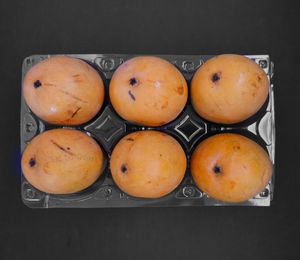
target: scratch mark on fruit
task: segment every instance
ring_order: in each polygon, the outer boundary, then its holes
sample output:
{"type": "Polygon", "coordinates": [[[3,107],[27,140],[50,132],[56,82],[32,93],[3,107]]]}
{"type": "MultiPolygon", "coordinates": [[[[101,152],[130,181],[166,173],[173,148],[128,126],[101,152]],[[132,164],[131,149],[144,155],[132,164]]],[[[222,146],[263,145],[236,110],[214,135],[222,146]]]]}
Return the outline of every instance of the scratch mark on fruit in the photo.
{"type": "Polygon", "coordinates": [[[88,71],[90,71],[90,65],[86,63],[85,64],[85,65],[88,71]]]}
{"type": "Polygon", "coordinates": [[[267,185],[265,183],[266,179],[266,175],[267,173],[266,168],[261,176],[261,184],[263,185],[267,185]]]}
{"type": "Polygon", "coordinates": [[[78,83],[83,81],[79,74],[72,75],[73,79],[74,77],[74,82],[78,82],[78,83]]]}
{"type": "Polygon", "coordinates": [[[134,139],[132,138],[128,138],[125,140],[130,141],[134,141],[134,139]]]}
{"type": "Polygon", "coordinates": [[[58,144],[58,143],[51,139],[52,140],[50,140],[53,145],[54,145],[59,149],[64,152],[70,155],[75,155],[73,153],[66,149],[62,146],[58,144]]]}
{"type": "Polygon", "coordinates": [[[63,90],[58,90],[61,92],[69,96],[74,99],[83,103],[89,103],[87,101],[83,100],[80,98],[76,96],[75,96],[72,94],[68,92],[63,90]]]}
{"type": "Polygon", "coordinates": [[[155,84],[157,81],[155,80],[147,79],[146,82],[147,82],[155,84]]]}
{"type": "Polygon", "coordinates": [[[129,89],[128,93],[131,99],[135,101],[137,99],[135,97],[129,89]]]}
{"type": "Polygon", "coordinates": [[[213,103],[214,103],[218,110],[222,110],[220,105],[212,98],[213,103]]]}
{"type": "Polygon", "coordinates": [[[44,83],[45,86],[51,86],[56,87],[56,85],[51,83],[44,83]]]}
{"type": "Polygon", "coordinates": [[[50,175],[49,170],[49,163],[46,163],[43,168],[45,174],[50,175]]]}
{"type": "Polygon", "coordinates": [[[77,113],[78,113],[81,108],[82,107],[78,107],[73,113],[71,116],[71,118],[74,118],[77,113]]]}

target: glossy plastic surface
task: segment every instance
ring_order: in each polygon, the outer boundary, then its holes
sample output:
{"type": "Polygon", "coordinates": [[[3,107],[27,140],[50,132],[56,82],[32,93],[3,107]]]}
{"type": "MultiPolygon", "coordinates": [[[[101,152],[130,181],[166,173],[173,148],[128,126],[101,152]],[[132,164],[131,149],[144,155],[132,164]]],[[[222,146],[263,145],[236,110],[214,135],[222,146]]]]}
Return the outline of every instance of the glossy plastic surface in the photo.
{"type": "MultiPolygon", "coordinates": [[[[273,65],[268,55],[246,55],[262,67],[270,79],[269,98],[258,113],[242,123],[231,125],[221,125],[208,122],[199,117],[192,108],[189,97],[187,105],[181,114],[172,122],[161,127],[148,127],[135,125],[120,118],[115,112],[110,103],[108,95],[109,82],[113,73],[119,65],[128,59],[138,55],[100,54],[82,55],[67,55],[85,60],[96,69],[104,80],[106,92],[104,105],[95,118],[85,124],[71,128],[82,130],[94,138],[102,146],[107,158],[104,171],[99,179],[93,185],[82,192],[70,195],[52,195],[41,192],[30,185],[22,175],[21,193],[23,201],[27,206],[35,208],[71,207],[75,208],[130,207],[157,206],[206,206],[229,205],[269,206],[273,197],[274,187],[275,139],[274,99],[272,82],[273,70],[273,65]],[[177,189],[165,197],[158,199],[141,199],[131,197],[119,190],[111,178],[108,161],[115,144],[127,133],[134,131],[154,129],[168,133],[177,139],[184,148],[189,162],[192,151],[199,142],[211,135],[223,132],[234,132],[242,134],[254,140],[267,150],[273,164],[273,176],[265,190],[247,202],[239,203],[225,203],[210,198],[195,186],[190,173],[189,165],[184,179],[177,189]]],[[[30,110],[22,97],[21,102],[21,152],[33,137],[46,130],[65,126],[58,126],[47,124],[34,115],[30,110]]],[[[192,78],[195,72],[212,55],[155,55],[173,63],[182,73],[186,79],[189,87],[192,78]]],[[[34,55],[26,58],[23,63],[22,76],[35,64],[51,55],[34,55]]]]}

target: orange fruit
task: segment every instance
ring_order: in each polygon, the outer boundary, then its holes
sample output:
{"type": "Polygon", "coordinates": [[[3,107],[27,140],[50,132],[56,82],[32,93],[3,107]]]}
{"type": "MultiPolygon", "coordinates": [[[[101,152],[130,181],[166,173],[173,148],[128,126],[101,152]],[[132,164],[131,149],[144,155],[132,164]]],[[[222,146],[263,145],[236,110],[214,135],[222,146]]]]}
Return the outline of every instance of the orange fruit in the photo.
{"type": "Polygon", "coordinates": [[[265,188],[272,175],[272,165],[269,157],[265,150],[259,145],[250,139],[238,134],[225,133],[215,135],[206,139],[198,145],[192,155],[191,162],[191,172],[196,185],[202,190],[210,196],[218,200],[228,202],[238,202],[245,201],[255,196],[265,188]]]}
{"type": "Polygon", "coordinates": [[[159,198],[173,191],[180,183],[185,175],[186,167],[186,156],[180,144],[172,137],[161,132],[148,130],[150,131],[139,131],[130,134],[121,139],[114,149],[111,158],[110,165],[112,176],[115,182],[120,189],[131,196],[145,198],[159,198]]]}
{"type": "Polygon", "coordinates": [[[174,65],[163,59],[156,57],[147,56],[143,57],[136,57],[129,60],[122,64],[114,73],[109,86],[109,93],[112,104],[117,113],[123,118],[127,120],[138,124],[150,126],[158,126],[163,125],[175,119],[184,108],[187,101],[188,93],[187,84],[183,76],[174,65]]]}
{"type": "Polygon", "coordinates": [[[193,106],[195,110],[200,116],[209,121],[218,123],[227,124],[237,123],[245,120],[255,114],[262,106],[268,97],[269,85],[269,81],[264,71],[253,61],[241,55],[226,54],[214,57],[204,63],[195,74],[192,80],[191,87],[191,97],[193,106]]]}
{"type": "Polygon", "coordinates": [[[34,113],[43,120],[51,124],[72,125],[78,125],[87,122],[95,116],[102,106],[104,99],[104,86],[101,78],[95,69],[82,60],[65,56],[54,56],[43,61],[33,66],[26,74],[23,81],[23,94],[27,104],[34,113]]]}
{"type": "Polygon", "coordinates": [[[97,143],[90,137],[81,131],[68,129],[57,129],[44,132],[33,139],[24,151],[22,158],[22,167],[23,173],[28,182],[32,184],[36,188],[44,192],[55,194],[66,194],[78,192],[86,188],[95,182],[100,176],[103,163],[103,152],[97,143]]]}

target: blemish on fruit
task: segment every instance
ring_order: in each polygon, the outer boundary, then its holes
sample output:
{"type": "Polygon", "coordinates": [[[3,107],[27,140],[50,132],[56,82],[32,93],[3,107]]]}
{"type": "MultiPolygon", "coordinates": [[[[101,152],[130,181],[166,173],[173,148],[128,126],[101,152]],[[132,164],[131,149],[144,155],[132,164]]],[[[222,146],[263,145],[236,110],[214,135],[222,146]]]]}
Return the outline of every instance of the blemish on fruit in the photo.
{"type": "Polygon", "coordinates": [[[259,81],[260,82],[262,78],[261,78],[259,74],[257,77],[258,82],[259,81]]]}
{"type": "Polygon", "coordinates": [[[30,167],[31,167],[35,166],[36,162],[35,158],[31,158],[29,161],[29,163],[30,167]]]}
{"type": "Polygon", "coordinates": [[[82,83],[82,79],[79,74],[72,75],[73,79],[74,77],[74,82],[80,83],[81,81],[82,83]]]}
{"type": "Polygon", "coordinates": [[[53,140],[50,140],[52,144],[56,146],[57,148],[70,155],[73,155],[73,153],[66,149],[62,146],[58,144],[58,143],[53,140]]]}
{"type": "Polygon", "coordinates": [[[220,80],[220,74],[222,73],[214,73],[211,78],[212,82],[216,83],[217,82],[220,80]]]}
{"type": "Polygon", "coordinates": [[[83,100],[80,98],[66,91],[59,89],[58,88],[59,91],[69,96],[74,99],[84,103],[89,103],[87,101],[83,100]]]}
{"type": "Polygon", "coordinates": [[[176,90],[179,95],[182,95],[184,91],[184,87],[181,85],[179,86],[178,86],[176,90]]]}
{"type": "Polygon", "coordinates": [[[77,113],[78,113],[81,108],[82,107],[79,107],[72,113],[71,118],[74,118],[77,113]]]}
{"type": "Polygon", "coordinates": [[[135,101],[137,99],[135,97],[129,89],[128,93],[131,99],[135,101]]]}
{"type": "Polygon", "coordinates": [[[121,171],[122,173],[126,173],[127,172],[127,168],[126,164],[122,164],[121,167],[121,171]]]}
{"type": "Polygon", "coordinates": [[[132,138],[128,138],[125,140],[130,141],[134,141],[134,139],[132,138]]]}
{"type": "Polygon", "coordinates": [[[233,181],[230,181],[230,187],[232,190],[235,186],[237,184],[233,181]]]}
{"type": "Polygon", "coordinates": [[[237,145],[232,148],[235,150],[240,150],[240,146],[238,145],[237,145]]]}
{"type": "Polygon", "coordinates": [[[221,173],[221,167],[219,165],[215,165],[213,169],[214,173],[219,174],[221,173]]]}
{"type": "Polygon", "coordinates": [[[254,81],[253,83],[251,83],[252,86],[257,89],[258,87],[254,81]]]}
{"type": "Polygon", "coordinates": [[[162,104],[161,109],[166,109],[168,106],[168,101],[165,101],[163,105],[162,104]]]}
{"type": "Polygon", "coordinates": [[[129,82],[131,86],[136,86],[137,84],[138,83],[136,78],[134,77],[132,78],[130,78],[129,82]]]}
{"type": "Polygon", "coordinates": [[[42,84],[40,81],[41,80],[36,80],[34,83],[34,87],[37,88],[38,88],[43,85],[42,84]]]}
{"type": "Polygon", "coordinates": [[[46,86],[51,86],[56,87],[56,85],[51,83],[42,83],[46,86]]]}

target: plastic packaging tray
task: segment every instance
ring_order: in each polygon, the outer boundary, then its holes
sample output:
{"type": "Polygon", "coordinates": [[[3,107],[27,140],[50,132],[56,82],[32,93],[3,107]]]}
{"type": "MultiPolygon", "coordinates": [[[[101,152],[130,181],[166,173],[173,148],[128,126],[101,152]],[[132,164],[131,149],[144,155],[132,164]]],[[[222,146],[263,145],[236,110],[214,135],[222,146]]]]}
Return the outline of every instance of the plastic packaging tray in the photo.
{"type": "MultiPolygon", "coordinates": [[[[269,96],[266,102],[257,114],[242,123],[231,125],[223,125],[211,123],[204,120],[195,113],[191,105],[190,96],[184,110],[174,121],[161,127],[148,127],[135,125],[120,118],[111,106],[108,94],[109,82],[116,68],[125,61],[137,55],[127,54],[85,54],[81,55],[67,55],[84,60],[96,69],[104,80],[105,88],[105,102],[100,112],[91,121],[79,126],[65,128],[74,128],[85,132],[96,140],[101,146],[106,154],[105,166],[101,177],[90,187],[81,192],[69,195],[55,195],[43,193],[30,185],[22,174],[21,179],[21,194],[23,202],[28,206],[34,208],[52,208],[56,207],[65,208],[69,207],[76,208],[130,207],[163,206],[206,206],[229,205],[269,206],[273,197],[274,187],[275,131],[274,106],[274,100],[272,79],[274,66],[268,55],[245,55],[260,65],[264,70],[270,79],[269,96]],[[189,165],[191,154],[199,142],[207,137],[222,132],[236,132],[251,138],[265,148],[269,155],[273,164],[273,173],[272,178],[264,191],[248,201],[240,203],[225,203],[213,199],[196,187],[191,176],[189,165]],[[131,197],[121,191],[113,182],[109,168],[109,158],[116,143],[129,132],[148,129],[154,129],[165,132],[176,138],[183,147],[186,153],[188,161],[188,167],[184,178],[180,185],[171,193],[159,199],[144,199],[131,197]]],[[[42,121],[30,111],[22,96],[21,101],[21,148],[22,152],[31,139],[43,131],[66,126],[51,125],[42,121]]],[[[172,62],[182,73],[190,86],[191,80],[196,70],[208,59],[214,55],[154,55],[172,62]]],[[[24,59],[22,70],[22,79],[26,73],[32,66],[52,55],[34,55],[24,59]]]]}

